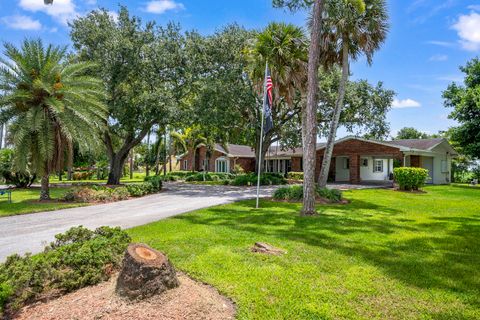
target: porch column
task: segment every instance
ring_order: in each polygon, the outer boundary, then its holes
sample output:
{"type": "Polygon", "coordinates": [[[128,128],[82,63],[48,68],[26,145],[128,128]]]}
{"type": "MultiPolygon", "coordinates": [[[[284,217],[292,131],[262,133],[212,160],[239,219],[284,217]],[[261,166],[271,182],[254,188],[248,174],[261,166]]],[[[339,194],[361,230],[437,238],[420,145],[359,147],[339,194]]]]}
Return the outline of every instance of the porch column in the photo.
{"type": "Polygon", "coordinates": [[[360,155],[356,154],[354,155],[350,155],[349,159],[350,175],[350,182],[353,184],[358,184],[361,182],[360,173],[360,155]]]}

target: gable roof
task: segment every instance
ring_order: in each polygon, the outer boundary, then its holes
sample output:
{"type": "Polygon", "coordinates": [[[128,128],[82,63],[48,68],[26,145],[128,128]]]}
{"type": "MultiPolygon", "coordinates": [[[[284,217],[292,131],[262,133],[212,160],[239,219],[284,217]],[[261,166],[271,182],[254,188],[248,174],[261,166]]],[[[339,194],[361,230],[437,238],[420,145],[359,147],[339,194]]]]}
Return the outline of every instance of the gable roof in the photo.
{"type": "Polygon", "coordinates": [[[229,144],[227,145],[228,149],[228,153],[220,144],[216,144],[215,146],[215,150],[224,154],[231,157],[255,157],[255,153],[253,149],[249,146],[233,144],[229,144]]]}
{"type": "Polygon", "coordinates": [[[410,148],[422,150],[430,150],[442,142],[443,142],[444,138],[433,138],[431,139],[411,139],[397,140],[387,141],[386,143],[396,146],[400,146],[410,148]]]}
{"type": "MultiPolygon", "coordinates": [[[[348,136],[334,142],[336,144],[350,140],[357,140],[382,145],[397,148],[401,151],[414,151],[431,152],[436,147],[442,144],[446,145],[452,155],[457,155],[456,151],[451,146],[446,139],[442,138],[422,139],[410,139],[386,141],[373,140],[352,136],[348,136]]],[[[215,150],[225,154],[230,157],[240,157],[255,158],[255,153],[251,146],[232,144],[228,144],[228,153],[220,144],[216,144],[215,150]]],[[[298,148],[282,150],[279,146],[272,146],[267,153],[267,157],[298,156],[302,156],[303,152],[302,147],[298,148]]],[[[326,147],[326,143],[317,143],[316,150],[320,150],[326,147]]]]}

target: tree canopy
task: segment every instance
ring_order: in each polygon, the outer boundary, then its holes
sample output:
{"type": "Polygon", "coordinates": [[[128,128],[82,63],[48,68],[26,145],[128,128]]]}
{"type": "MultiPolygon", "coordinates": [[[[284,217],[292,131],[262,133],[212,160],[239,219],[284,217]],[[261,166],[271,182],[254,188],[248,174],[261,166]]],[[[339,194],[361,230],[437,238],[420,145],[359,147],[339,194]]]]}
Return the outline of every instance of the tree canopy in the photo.
{"type": "Polygon", "coordinates": [[[480,67],[480,59],[477,57],[468,62],[465,66],[459,68],[465,74],[463,86],[452,82],[443,93],[444,103],[445,107],[452,109],[449,118],[456,120],[460,125],[451,129],[451,139],[457,143],[462,148],[464,153],[476,159],[480,159],[480,67]]]}
{"type": "Polygon", "coordinates": [[[426,139],[430,137],[429,135],[425,133],[420,131],[413,127],[403,127],[403,128],[399,130],[397,134],[394,138],[395,140],[410,139],[426,139]]]}

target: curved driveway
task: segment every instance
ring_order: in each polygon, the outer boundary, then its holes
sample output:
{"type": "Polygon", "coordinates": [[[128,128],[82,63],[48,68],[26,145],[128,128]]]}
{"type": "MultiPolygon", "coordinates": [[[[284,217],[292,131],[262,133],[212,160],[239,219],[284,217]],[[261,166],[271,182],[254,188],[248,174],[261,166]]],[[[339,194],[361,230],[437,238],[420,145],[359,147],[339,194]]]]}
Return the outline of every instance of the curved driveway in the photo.
{"type": "MultiPolygon", "coordinates": [[[[256,189],[227,186],[192,185],[176,183],[166,183],[164,192],[136,199],[112,203],[91,206],[0,218],[0,261],[4,261],[7,256],[16,253],[23,254],[27,252],[39,253],[45,245],[54,239],[54,235],[65,231],[74,226],[82,225],[92,229],[102,226],[119,226],[123,228],[128,228],[148,223],[194,210],[244,199],[254,198],[256,194],[256,189]]],[[[269,196],[273,192],[273,187],[262,187],[260,196],[269,196]]]]}

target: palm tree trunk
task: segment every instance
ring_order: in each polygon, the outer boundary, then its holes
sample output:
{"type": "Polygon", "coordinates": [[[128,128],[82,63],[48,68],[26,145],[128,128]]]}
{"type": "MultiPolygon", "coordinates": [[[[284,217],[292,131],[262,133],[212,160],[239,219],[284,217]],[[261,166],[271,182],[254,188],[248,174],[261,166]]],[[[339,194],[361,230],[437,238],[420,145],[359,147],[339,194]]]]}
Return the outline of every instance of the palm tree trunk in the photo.
{"type": "Polygon", "coordinates": [[[349,73],[349,63],[348,59],[349,55],[349,48],[347,40],[344,37],[342,52],[342,76],[341,81],[339,85],[338,97],[336,103],[329,130],[329,133],[325,150],[320,173],[318,183],[320,188],[326,187],[327,183],[330,165],[333,152],[336,135],[337,130],[341,113],[343,108],[346,85],[348,79],[349,73]]]}
{"type": "Polygon", "coordinates": [[[0,149],[4,148],[3,147],[3,143],[4,131],[4,123],[1,123],[0,126],[0,149]]]}
{"type": "Polygon", "coordinates": [[[41,180],[41,184],[40,201],[43,201],[50,200],[49,180],[49,175],[50,174],[46,173],[42,176],[41,180]]]}
{"type": "Polygon", "coordinates": [[[311,33],[311,41],[309,50],[308,73],[308,85],[307,104],[304,110],[302,117],[303,122],[302,127],[302,133],[304,157],[304,178],[303,191],[304,197],[303,202],[302,215],[311,215],[316,214],[315,203],[315,173],[316,151],[316,144],[317,134],[316,129],[317,123],[316,119],[318,92],[318,72],[320,53],[320,43],[322,16],[324,5],[324,0],[315,0],[313,8],[313,19],[311,33]]]}

